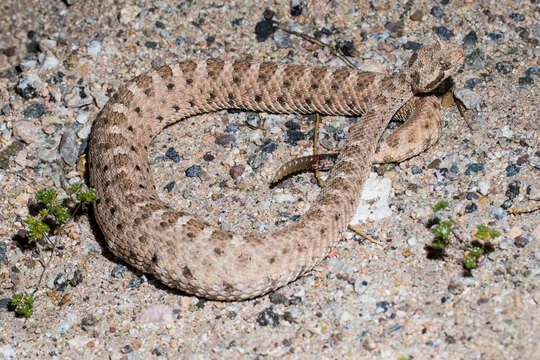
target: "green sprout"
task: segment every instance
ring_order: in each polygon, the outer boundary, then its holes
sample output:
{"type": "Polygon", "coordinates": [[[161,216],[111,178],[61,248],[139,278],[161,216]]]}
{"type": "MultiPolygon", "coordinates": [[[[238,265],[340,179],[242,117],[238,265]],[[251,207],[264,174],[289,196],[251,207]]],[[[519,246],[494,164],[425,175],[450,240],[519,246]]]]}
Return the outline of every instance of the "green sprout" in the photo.
{"type": "Polygon", "coordinates": [[[479,258],[483,255],[484,251],[480,248],[478,247],[474,247],[469,250],[469,251],[465,256],[464,264],[465,268],[469,270],[477,268],[479,258]]]}
{"type": "Polygon", "coordinates": [[[485,225],[481,224],[477,226],[477,231],[475,235],[473,236],[480,240],[485,241],[489,238],[491,240],[496,238],[500,236],[502,234],[496,230],[488,227],[485,225]]]}
{"type": "Polygon", "coordinates": [[[63,205],[54,189],[40,189],[36,194],[36,198],[38,202],[42,203],[45,207],[41,209],[36,217],[29,216],[23,221],[26,225],[27,235],[29,243],[34,243],[39,255],[39,260],[43,269],[37,284],[32,293],[18,294],[13,295],[11,302],[11,308],[17,315],[29,318],[33,312],[34,294],[39,289],[43,276],[53,257],[57,246],[53,239],[48,236],[51,234],[55,234],[60,225],[67,223],[75,214],[79,208],[86,209],[88,205],[97,198],[97,194],[95,190],[90,188],[82,192],[82,183],[74,183],[67,192],[70,196],[74,195],[79,202],[74,208],[70,210],[63,205]],[[42,248],[43,244],[37,240],[43,240],[52,245],[53,250],[48,260],[46,260],[42,248]]]}
{"type": "Polygon", "coordinates": [[[433,211],[436,212],[444,209],[448,206],[448,202],[444,200],[441,200],[433,206],[433,211]]]}
{"type": "Polygon", "coordinates": [[[435,237],[431,244],[432,248],[440,250],[444,249],[450,242],[449,235],[454,231],[453,224],[452,220],[446,220],[432,227],[431,231],[435,237]]]}
{"type": "Polygon", "coordinates": [[[33,312],[34,295],[32,292],[27,294],[15,294],[11,299],[11,306],[16,314],[23,317],[27,319],[31,316],[33,312]]]}

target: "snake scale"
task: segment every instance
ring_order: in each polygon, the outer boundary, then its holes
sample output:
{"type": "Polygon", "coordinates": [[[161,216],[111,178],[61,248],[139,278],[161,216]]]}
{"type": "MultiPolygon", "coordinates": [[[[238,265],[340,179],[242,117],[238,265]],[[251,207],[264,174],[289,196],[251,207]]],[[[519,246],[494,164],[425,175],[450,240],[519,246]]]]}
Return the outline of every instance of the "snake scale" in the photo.
{"type": "Polygon", "coordinates": [[[381,157],[392,160],[401,151],[408,158],[432,143],[436,130],[432,119],[440,118],[439,110],[430,97],[417,96],[432,90],[443,80],[457,71],[463,61],[463,50],[459,45],[438,41],[430,46],[425,46],[412,55],[406,67],[394,77],[342,67],[317,67],[266,62],[207,60],[179,62],[141,75],[129,82],[111,98],[95,119],[90,136],[88,159],[91,186],[96,189],[99,198],[93,203],[96,220],[112,253],[134,267],[152,275],[166,285],[200,297],[225,300],[240,300],[259,296],[284,285],[307,273],[324,258],[346,228],[359,202],[362,188],[383,131],[396,112],[410,118],[400,135],[388,138],[386,154],[381,157]],[[350,127],[345,143],[317,199],[300,219],[273,232],[241,234],[224,231],[188,213],[175,210],[159,199],[148,162],[148,144],[166,126],[194,115],[230,108],[277,113],[318,113],[330,115],[363,115],[361,119],[350,127]]]}

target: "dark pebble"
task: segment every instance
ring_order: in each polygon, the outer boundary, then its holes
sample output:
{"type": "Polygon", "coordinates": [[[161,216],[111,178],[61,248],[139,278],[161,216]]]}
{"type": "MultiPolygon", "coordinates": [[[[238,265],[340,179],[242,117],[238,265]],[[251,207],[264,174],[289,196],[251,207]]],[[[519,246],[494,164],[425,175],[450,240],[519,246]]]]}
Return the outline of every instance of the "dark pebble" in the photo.
{"type": "Polygon", "coordinates": [[[201,166],[197,165],[193,165],[191,166],[185,170],[185,173],[187,177],[198,177],[200,174],[202,170],[201,166]]]}
{"type": "Polygon", "coordinates": [[[465,171],[465,175],[469,175],[472,173],[476,173],[483,170],[483,165],[479,163],[473,163],[468,166],[465,171]]]}
{"type": "Polygon", "coordinates": [[[244,165],[235,165],[233,166],[232,166],[229,172],[230,176],[235,180],[239,177],[244,173],[245,167],[244,165]]]}
{"type": "Polygon", "coordinates": [[[450,172],[455,174],[459,173],[459,166],[458,168],[457,164],[452,164],[449,170],[450,172]]]}
{"type": "Polygon", "coordinates": [[[438,19],[442,18],[442,17],[444,14],[444,12],[441,7],[437,6],[433,6],[435,7],[432,7],[430,12],[432,16],[433,16],[438,19]]]}
{"type": "Polygon", "coordinates": [[[274,327],[275,327],[280,324],[279,323],[279,318],[277,314],[270,308],[267,308],[259,313],[257,316],[256,320],[259,325],[265,327],[263,326],[267,326],[270,324],[274,327]]]}
{"type": "Polygon", "coordinates": [[[474,69],[481,69],[485,67],[485,59],[483,55],[479,49],[476,49],[466,56],[465,61],[466,63],[474,69]]]}
{"type": "Polygon", "coordinates": [[[412,175],[413,173],[414,175],[422,173],[422,169],[419,167],[415,165],[414,164],[411,168],[412,175]]]}
{"type": "Polygon", "coordinates": [[[469,200],[475,200],[479,199],[479,195],[475,192],[468,192],[466,195],[466,199],[469,200]]]}
{"type": "Polygon", "coordinates": [[[272,153],[276,150],[278,146],[275,141],[274,141],[271,139],[265,139],[263,144],[260,149],[262,152],[267,153],[272,153]]]}
{"type": "Polygon", "coordinates": [[[290,12],[291,16],[296,17],[301,15],[303,10],[303,6],[302,3],[297,3],[299,4],[294,4],[291,8],[290,12]]]}
{"type": "Polygon", "coordinates": [[[525,18],[524,15],[523,15],[519,13],[514,13],[510,14],[510,17],[513,21],[518,22],[524,21],[525,18]]]}
{"type": "Polygon", "coordinates": [[[87,314],[81,321],[81,326],[82,330],[87,331],[93,327],[98,323],[98,319],[92,314],[87,314]]]}
{"type": "Polygon", "coordinates": [[[146,41],[145,43],[145,47],[149,48],[150,49],[156,49],[158,45],[158,43],[154,41],[146,41]]]}
{"type": "Polygon", "coordinates": [[[454,38],[454,33],[450,30],[447,28],[443,26],[440,26],[435,28],[435,33],[441,38],[445,40],[450,40],[453,36],[454,38]]]}
{"type": "Polygon", "coordinates": [[[386,312],[389,310],[390,306],[390,304],[386,301],[380,301],[376,303],[376,308],[377,312],[386,312]]]}
{"type": "Polygon", "coordinates": [[[341,54],[345,56],[351,57],[354,56],[355,48],[354,42],[351,40],[346,40],[344,41],[338,41],[337,43],[337,47],[341,54]]]}
{"type": "Polygon", "coordinates": [[[518,165],[522,165],[528,162],[529,160],[529,155],[527,154],[520,156],[517,160],[516,162],[518,165]]]}
{"type": "Polygon", "coordinates": [[[0,301],[0,309],[8,309],[11,303],[11,298],[1,298],[0,301]]]}
{"type": "Polygon", "coordinates": [[[287,130],[286,133],[286,138],[285,142],[290,145],[295,146],[297,146],[297,141],[305,139],[306,135],[302,132],[297,130],[287,130]]]}
{"type": "Polygon", "coordinates": [[[121,352],[125,354],[131,353],[133,350],[131,346],[130,345],[126,345],[120,349],[121,352]]]}
{"type": "Polygon", "coordinates": [[[448,5],[450,1],[451,0],[442,0],[440,1],[441,5],[448,5]]]}
{"type": "Polygon", "coordinates": [[[1,108],[1,111],[2,115],[9,116],[11,113],[11,108],[9,104],[5,105],[1,108]]]}
{"type": "Polygon", "coordinates": [[[266,19],[257,23],[255,27],[256,38],[258,42],[263,42],[267,40],[277,29],[274,25],[273,21],[270,19],[266,19]]]}
{"type": "Polygon", "coordinates": [[[529,85],[533,83],[533,79],[529,77],[519,77],[518,80],[518,84],[521,85],[529,85]]]}
{"type": "Polygon", "coordinates": [[[160,29],[164,29],[165,27],[164,23],[163,23],[160,21],[156,21],[155,24],[156,27],[160,29]]]}
{"type": "Polygon", "coordinates": [[[75,270],[72,276],[69,280],[69,282],[70,286],[75,287],[82,283],[82,282],[84,278],[83,273],[81,270],[77,269],[78,270],[75,270]]]}
{"type": "Polygon", "coordinates": [[[225,132],[230,133],[236,133],[239,129],[238,125],[234,124],[230,124],[225,128],[225,132]]]}
{"type": "Polygon", "coordinates": [[[153,355],[157,357],[161,356],[165,354],[165,350],[161,347],[157,347],[152,350],[152,355],[153,355]]]}
{"type": "Polygon", "coordinates": [[[54,281],[54,285],[56,290],[60,292],[64,291],[68,284],[68,280],[67,279],[63,273],[59,273],[56,277],[54,281]]]}
{"type": "Polygon", "coordinates": [[[172,147],[169,147],[164,155],[175,163],[178,163],[180,160],[180,156],[176,150],[172,147]]]}
{"type": "Polygon", "coordinates": [[[465,87],[471,89],[469,90],[473,90],[474,89],[476,85],[482,81],[480,78],[472,78],[465,81],[465,87]]]}
{"type": "Polygon", "coordinates": [[[177,36],[179,37],[176,37],[175,41],[175,45],[178,46],[180,46],[183,42],[184,44],[185,39],[181,36],[177,36]]]}
{"type": "Polygon", "coordinates": [[[540,67],[536,66],[531,66],[533,67],[529,67],[525,72],[525,77],[534,78],[532,77],[539,76],[540,71],[540,67]]]}
{"type": "Polygon", "coordinates": [[[301,128],[300,124],[292,120],[289,120],[284,124],[288,129],[293,130],[297,130],[301,128]]]}
{"type": "Polygon", "coordinates": [[[516,247],[521,248],[525,247],[529,242],[529,238],[528,240],[527,237],[523,236],[519,236],[514,239],[514,243],[516,247]]]}
{"type": "Polygon", "coordinates": [[[470,31],[463,39],[463,46],[466,48],[471,48],[475,46],[477,41],[477,36],[475,31],[470,31]]]}
{"type": "Polygon", "coordinates": [[[207,161],[209,162],[214,160],[215,158],[215,156],[209,152],[207,153],[203,156],[203,160],[207,161]]]}
{"type": "Polygon", "coordinates": [[[317,39],[321,38],[323,36],[327,36],[332,34],[332,31],[329,29],[325,27],[322,28],[322,29],[314,31],[313,36],[317,39]]]}
{"type": "Polygon", "coordinates": [[[7,258],[6,254],[7,250],[6,244],[4,242],[0,242],[0,262],[8,263],[7,262],[7,258]]]}
{"type": "Polygon", "coordinates": [[[512,72],[513,68],[512,64],[500,62],[498,62],[497,64],[496,62],[495,68],[498,72],[504,74],[508,74],[512,72]]]}
{"type": "Polygon", "coordinates": [[[512,181],[508,186],[505,195],[507,197],[510,199],[514,199],[519,195],[520,191],[521,182],[519,181],[512,181]]]}
{"type": "Polygon", "coordinates": [[[122,264],[118,264],[113,268],[111,272],[111,276],[118,279],[123,277],[123,274],[128,270],[126,266],[122,264]]]}
{"type": "Polygon", "coordinates": [[[441,162],[441,160],[439,159],[434,159],[431,163],[427,165],[427,168],[430,169],[436,169],[440,166],[441,162]]]}
{"type": "Polygon", "coordinates": [[[166,190],[170,193],[174,187],[175,185],[175,181],[172,181],[170,182],[166,185],[164,186],[164,190],[166,190]]]}
{"type": "Polygon", "coordinates": [[[37,104],[32,104],[27,107],[27,108],[23,110],[23,114],[25,118],[30,119],[37,119],[41,117],[46,111],[46,109],[44,105],[43,104],[39,104],[35,103],[37,104]]]}
{"type": "Polygon", "coordinates": [[[135,277],[134,279],[130,280],[126,288],[129,289],[136,289],[143,285],[146,280],[146,279],[145,275],[143,275],[139,277],[135,277]]]}
{"type": "Polygon", "coordinates": [[[530,35],[530,31],[524,28],[520,31],[519,32],[519,37],[523,40],[527,41],[530,35]]]}
{"type": "Polygon", "coordinates": [[[513,200],[511,199],[506,199],[501,206],[502,209],[506,210],[513,206],[513,200]]]}
{"type": "Polygon", "coordinates": [[[233,135],[228,134],[226,135],[222,135],[216,138],[215,143],[219,145],[224,146],[230,145],[234,143],[236,139],[233,135]]]}
{"type": "Polygon", "coordinates": [[[390,21],[385,24],[385,28],[392,33],[401,36],[403,32],[404,28],[404,26],[403,22],[396,22],[390,21]]]}
{"type": "Polygon", "coordinates": [[[500,32],[489,32],[491,33],[487,33],[488,38],[494,41],[502,40],[503,38],[503,34],[500,32]]]}
{"type": "Polygon", "coordinates": [[[276,293],[274,292],[269,295],[269,299],[271,303],[275,305],[282,304],[288,304],[288,302],[287,297],[280,293],[276,293]]]}
{"type": "Polygon", "coordinates": [[[406,50],[411,50],[415,51],[421,48],[424,45],[421,43],[412,41],[408,41],[401,46],[406,50]]]}
{"type": "Polygon", "coordinates": [[[475,203],[471,203],[465,207],[465,213],[471,213],[477,210],[477,205],[475,203]]]}
{"type": "Polygon", "coordinates": [[[506,174],[507,177],[511,177],[515,175],[520,172],[521,166],[517,164],[511,164],[507,166],[505,170],[506,174]]]}

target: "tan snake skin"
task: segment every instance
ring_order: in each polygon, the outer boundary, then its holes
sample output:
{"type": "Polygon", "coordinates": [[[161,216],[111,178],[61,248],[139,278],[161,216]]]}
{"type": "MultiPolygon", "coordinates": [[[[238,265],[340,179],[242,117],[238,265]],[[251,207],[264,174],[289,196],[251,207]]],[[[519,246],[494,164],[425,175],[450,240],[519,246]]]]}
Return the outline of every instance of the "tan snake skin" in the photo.
{"type": "MultiPolygon", "coordinates": [[[[221,60],[185,61],[144,74],[131,81],[108,102],[96,118],[91,134],[88,154],[91,185],[96,188],[99,198],[94,204],[95,216],[110,249],[115,255],[136,268],[153,275],[166,285],[197,296],[214,299],[237,300],[255,297],[284,285],[309,271],[324,258],[345,229],[358,204],[363,184],[370,168],[379,137],[394,114],[418,94],[431,91],[443,80],[457,71],[463,59],[462,47],[437,41],[433,46],[422,48],[412,56],[407,67],[396,76],[368,73],[349,69],[240,61],[227,62],[221,60]],[[229,108],[278,113],[316,113],[335,115],[365,115],[351,127],[344,145],[322,191],[307,213],[297,221],[272,233],[235,234],[221,230],[190,214],[174,210],[159,199],[150,170],[147,145],[166,126],[193,115],[229,108]]],[[[429,118],[439,117],[436,107],[418,107],[411,109],[424,115],[416,116],[424,134],[435,131],[429,118]]],[[[404,141],[418,142],[418,138],[433,139],[419,133],[408,138],[399,137],[387,144],[395,149],[404,141]]]]}

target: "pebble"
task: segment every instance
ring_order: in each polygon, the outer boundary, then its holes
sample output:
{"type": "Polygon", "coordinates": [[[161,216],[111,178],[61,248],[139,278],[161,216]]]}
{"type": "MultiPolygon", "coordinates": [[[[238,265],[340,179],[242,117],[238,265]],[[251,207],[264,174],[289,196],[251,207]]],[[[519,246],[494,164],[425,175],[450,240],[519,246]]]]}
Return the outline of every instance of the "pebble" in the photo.
{"type": "Polygon", "coordinates": [[[480,50],[476,49],[466,56],[465,61],[465,63],[471,67],[473,69],[483,69],[485,66],[485,60],[484,56],[480,50]]]}
{"type": "Polygon", "coordinates": [[[411,168],[412,175],[413,173],[414,175],[422,173],[422,169],[419,167],[415,165],[414,164],[411,168]]]}
{"type": "Polygon", "coordinates": [[[22,141],[27,144],[35,142],[38,138],[39,131],[32,121],[26,120],[19,120],[13,124],[13,136],[17,139],[22,141]]]}
{"type": "Polygon", "coordinates": [[[416,22],[422,21],[423,17],[423,12],[421,10],[417,10],[412,13],[414,14],[411,14],[410,19],[413,21],[418,21],[416,22]]]}
{"type": "Polygon", "coordinates": [[[525,19],[524,15],[523,15],[519,13],[514,13],[510,14],[510,17],[513,21],[518,22],[524,21],[525,19]]]}
{"type": "Polygon", "coordinates": [[[60,63],[59,59],[52,55],[48,55],[43,57],[40,61],[41,64],[40,69],[42,71],[46,71],[51,70],[57,67],[60,63]]]}
{"type": "Polygon", "coordinates": [[[228,133],[236,133],[239,129],[238,125],[234,124],[230,124],[225,128],[225,132],[228,133]]]}
{"type": "Polygon", "coordinates": [[[102,42],[99,40],[92,40],[94,41],[90,41],[87,45],[87,51],[89,55],[95,58],[101,51],[102,46],[102,42]]]}
{"type": "Polygon", "coordinates": [[[75,119],[78,123],[82,124],[86,124],[88,121],[90,116],[90,112],[84,111],[82,111],[78,113],[75,119]]]}
{"type": "Polygon", "coordinates": [[[111,276],[118,279],[122,278],[124,273],[128,270],[127,266],[126,266],[122,264],[117,264],[119,265],[115,265],[111,271],[111,276]]]}
{"type": "Polygon", "coordinates": [[[41,52],[50,52],[48,53],[54,52],[57,47],[57,42],[53,39],[43,39],[39,41],[39,48],[41,52]]]}
{"type": "Polygon", "coordinates": [[[178,152],[172,147],[169,147],[164,155],[175,163],[178,163],[180,160],[180,156],[178,152]]]}
{"type": "Polygon", "coordinates": [[[359,294],[363,294],[366,290],[368,286],[368,283],[365,278],[364,278],[361,277],[356,279],[353,286],[354,286],[354,291],[359,294]]]}
{"type": "Polygon", "coordinates": [[[214,160],[215,158],[215,157],[212,153],[208,152],[209,153],[205,153],[204,157],[203,155],[203,160],[204,160],[209,162],[214,160]]]}
{"type": "Polygon", "coordinates": [[[173,309],[169,306],[162,304],[154,305],[147,307],[140,317],[140,323],[145,324],[153,323],[162,324],[170,324],[174,323],[175,317],[173,313],[173,309]]]}
{"type": "Polygon", "coordinates": [[[92,125],[90,124],[88,124],[80,129],[77,133],[77,136],[81,139],[87,139],[89,136],[91,129],[92,125]]]}
{"type": "Polygon", "coordinates": [[[488,194],[490,186],[490,182],[486,180],[483,180],[478,182],[478,188],[481,195],[485,196],[488,194]]]}
{"type": "Polygon", "coordinates": [[[477,78],[472,78],[465,81],[465,87],[470,89],[473,90],[476,86],[476,85],[482,81],[481,79],[477,78]]]}
{"type": "Polygon", "coordinates": [[[514,245],[519,248],[522,248],[526,246],[530,241],[526,236],[519,236],[515,238],[514,239],[514,245]]]}
{"type": "Polygon", "coordinates": [[[346,56],[350,57],[355,56],[356,52],[355,45],[353,41],[351,40],[338,41],[336,46],[340,53],[346,56]]]}
{"type": "Polygon", "coordinates": [[[412,41],[408,41],[401,46],[406,50],[410,50],[415,51],[419,49],[423,46],[422,43],[412,41]]]}
{"type": "Polygon", "coordinates": [[[76,139],[75,135],[70,131],[66,130],[62,136],[59,145],[59,151],[61,157],[67,165],[71,166],[75,165],[78,157],[79,151],[79,146],[76,139]]]}
{"type": "Polygon", "coordinates": [[[442,18],[444,14],[444,12],[441,7],[437,6],[433,6],[430,11],[431,15],[438,19],[442,18]]]}
{"type": "Polygon", "coordinates": [[[467,192],[466,197],[467,200],[477,200],[479,197],[477,193],[475,192],[467,192]]]}
{"type": "Polygon", "coordinates": [[[510,199],[514,199],[519,195],[520,191],[521,182],[519,181],[512,181],[508,186],[505,195],[510,199]]]}
{"type": "Polygon", "coordinates": [[[454,89],[454,94],[463,104],[467,109],[477,109],[480,104],[482,100],[482,97],[470,89],[466,87],[462,87],[464,88],[454,89]]]}
{"type": "Polygon", "coordinates": [[[469,165],[468,165],[465,171],[465,175],[469,175],[472,173],[477,173],[483,170],[484,168],[482,164],[478,163],[474,163],[469,165]]]}
{"type": "Polygon", "coordinates": [[[19,66],[23,72],[24,72],[37,67],[38,63],[37,60],[33,59],[25,58],[19,62],[19,66]]]}
{"type": "Polygon", "coordinates": [[[512,64],[509,63],[499,62],[497,64],[496,62],[495,68],[498,72],[504,74],[508,74],[512,72],[513,68],[512,64]]]}
{"type": "Polygon", "coordinates": [[[368,337],[364,340],[363,345],[363,346],[366,350],[370,351],[374,350],[377,346],[376,342],[370,337],[368,337]]]}
{"type": "Polygon", "coordinates": [[[236,140],[236,139],[233,135],[227,134],[226,135],[222,135],[217,137],[215,141],[216,144],[223,146],[227,146],[233,144],[236,140]]]}
{"type": "Polygon", "coordinates": [[[476,44],[477,40],[477,36],[475,31],[473,30],[471,30],[463,39],[463,46],[467,49],[473,48],[476,44]]]}
{"type": "Polygon", "coordinates": [[[465,213],[471,213],[477,210],[478,207],[477,206],[475,203],[472,203],[468,204],[465,208],[465,213]]]}
{"type": "Polygon", "coordinates": [[[306,139],[306,134],[301,131],[295,130],[287,130],[286,132],[286,136],[285,143],[286,143],[293,146],[297,146],[297,141],[306,139]]]}
{"type": "Polygon", "coordinates": [[[454,33],[450,30],[443,26],[438,26],[440,27],[436,27],[435,32],[440,38],[446,40],[450,40],[453,36],[454,38],[454,33]]]}
{"type": "Polygon", "coordinates": [[[289,33],[287,33],[283,31],[278,31],[274,36],[274,40],[278,49],[290,48],[291,44],[290,37],[289,33]]]}
{"type": "Polygon", "coordinates": [[[505,169],[506,175],[507,177],[511,177],[515,175],[520,172],[521,168],[521,166],[517,164],[509,164],[505,169]]]}
{"type": "Polygon", "coordinates": [[[7,262],[7,258],[6,254],[7,248],[5,243],[4,242],[0,242],[0,262],[8,263],[7,262]]]}
{"type": "Polygon", "coordinates": [[[17,354],[15,345],[11,344],[8,344],[0,346],[0,358],[3,359],[10,359],[15,358],[17,354]]]}
{"type": "Polygon", "coordinates": [[[490,211],[490,216],[498,220],[500,220],[504,217],[505,211],[502,207],[493,207],[490,211]]]}
{"type": "Polygon", "coordinates": [[[270,308],[266,308],[266,309],[260,312],[257,316],[256,321],[259,325],[264,327],[270,325],[274,326],[272,327],[277,327],[279,324],[279,318],[277,314],[270,308]]]}
{"type": "Polygon", "coordinates": [[[238,178],[244,173],[245,167],[244,165],[236,165],[232,166],[229,172],[230,175],[232,179],[236,180],[238,178]]]}
{"type": "Polygon", "coordinates": [[[40,118],[43,114],[45,114],[46,110],[45,106],[43,104],[35,103],[37,104],[32,104],[23,110],[23,114],[25,118],[32,119],[36,119],[40,118]]]}
{"type": "Polygon", "coordinates": [[[65,315],[65,319],[60,322],[59,326],[55,329],[56,334],[61,335],[67,332],[76,321],[77,317],[75,314],[71,313],[66,313],[65,315]]]}
{"type": "Polygon", "coordinates": [[[504,36],[503,35],[501,32],[491,32],[486,35],[491,39],[491,40],[496,41],[502,40],[504,36]]]}
{"type": "Polygon", "coordinates": [[[247,162],[250,167],[255,170],[256,169],[260,168],[260,167],[264,162],[266,157],[266,153],[264,152],[259,152],[255,154],[254,154],[249,157],[247,162]]]}
{"type": "Polygon", "coordinates": [[[188,177],[198,177],[200,174],[202,169],[201,166],[197,165],[193,165],[191,166],[185,170],[185,175],[188,177]]]}
{"type": "Polygon", "coordinates": [[[119,20],[121,24],[127,25],[133,22],[137,15],[141,12],[141,8],[137,6],[126,6],[120,10],[120,13],[119,20]]]}
{"type": "Polygon", "coordinates": [[[72,108],[76,108],[88,105],[92,103],[92,95],[91,97],[86,88],[81,89],[80,87],[73,87],[70,92],[63,96],[63,100],[65,105],[72,108]]]}
{"type": "Polygon", "coordinates": [[[267,40],[277,29],[274,25],[273,21],[270,19],[265,19],[263,20],[258,22],[255,27],[256,40],[259,42],[263,42],[267,40]]]}
{"type": "Polygon", "coordinates": [[[175,181],[172,181],[170,182],[164,186],[164,190],[166,190],[170,193],[171,192],[175,185],[175,181]]]}

